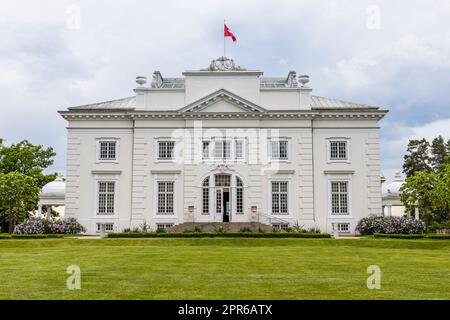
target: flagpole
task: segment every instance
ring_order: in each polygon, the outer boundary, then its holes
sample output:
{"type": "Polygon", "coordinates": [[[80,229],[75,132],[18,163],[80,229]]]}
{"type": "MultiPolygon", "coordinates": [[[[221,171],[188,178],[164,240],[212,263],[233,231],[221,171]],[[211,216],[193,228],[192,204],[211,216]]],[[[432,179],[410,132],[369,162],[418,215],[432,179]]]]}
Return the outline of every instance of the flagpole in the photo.
{"type": "MultiPolygon", "coordinates": [[[[224,57],[226,57],[226,42],[225,31],[223,35],[224,41],[224,57]]],[[[224,18],[224,24],[223,28],[225,28],[225,25],[226,23],[224,18]]]]}

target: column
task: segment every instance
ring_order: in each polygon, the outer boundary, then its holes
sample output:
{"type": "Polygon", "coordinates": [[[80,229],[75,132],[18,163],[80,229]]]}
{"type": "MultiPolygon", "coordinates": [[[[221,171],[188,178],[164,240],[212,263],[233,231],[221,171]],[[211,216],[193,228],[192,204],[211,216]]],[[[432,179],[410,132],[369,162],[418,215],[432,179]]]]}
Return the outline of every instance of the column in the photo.
{"type": "Polygon", "coordinates": [[[42,204],[40,203],[38,203],[38,211],[37,216],[38,218],[42,218],[42,204]]]}

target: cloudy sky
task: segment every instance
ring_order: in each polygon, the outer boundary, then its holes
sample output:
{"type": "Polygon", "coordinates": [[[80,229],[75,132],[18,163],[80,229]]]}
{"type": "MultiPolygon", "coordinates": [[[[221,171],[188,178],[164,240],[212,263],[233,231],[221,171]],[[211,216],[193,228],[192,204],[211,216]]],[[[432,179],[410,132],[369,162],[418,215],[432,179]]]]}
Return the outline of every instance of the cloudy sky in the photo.
{"type": "Polygon", "coordinates": [[[382,122],[382,168],[388,178],[400,168],[408,139],[415,137],[431,138],[440,134],[449,139],[450,133],[450,0],[371,1],[359,0],[335,1],[302,0],[294,1],[210,1],[146,1],[142,0],[88,1],[42,0],[38,1],[0,0],[0,134],[9,144],[26,138],[34,143],[54,147],[57,155],[53,170],[65,172],[65,121],[55,112],[70,106],[131,96],[136,75],[150,76],[154,70],[160,70],[164,76],[178,76],[186,69],[204,68],[223,52],[222,23],[224,18],[238,38],[238,43],[228,46],[228,55],[244,68],[264,70],[266,76],[281,76],[291,70],[310,75],[313,94],[388,107],[391,111],[382,122]]]}

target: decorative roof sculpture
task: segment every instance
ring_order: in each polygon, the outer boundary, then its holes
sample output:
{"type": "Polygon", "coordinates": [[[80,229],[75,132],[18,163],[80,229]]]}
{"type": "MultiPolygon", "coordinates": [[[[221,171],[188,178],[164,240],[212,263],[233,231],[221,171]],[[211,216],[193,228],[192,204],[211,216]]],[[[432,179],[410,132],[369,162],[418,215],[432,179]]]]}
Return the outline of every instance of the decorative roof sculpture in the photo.
{"type": "Polygon", "coordinates": [[[223,56],[211,61],[209,68],[201,71],[246,71],[246,69],[240,68],[242,67],[236,65],[233,59],[223,56]]]}

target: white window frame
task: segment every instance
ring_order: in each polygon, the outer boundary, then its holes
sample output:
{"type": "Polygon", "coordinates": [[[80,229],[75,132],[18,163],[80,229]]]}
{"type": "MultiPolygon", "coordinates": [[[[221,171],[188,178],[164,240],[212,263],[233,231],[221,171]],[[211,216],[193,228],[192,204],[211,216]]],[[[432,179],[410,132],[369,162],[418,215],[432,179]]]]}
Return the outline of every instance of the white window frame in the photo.
{"type": "Polygon", "coordinates": [[[247,156],[247,145],[246,138],[236,137],[214,137],[210,138],[206,138],[201,140],[200,149],[201,158],[203,162],[208,162],[212,163],[219,162],[224,162],[228,163],[233,162],[240,162],[245,163],[247,156]],[[219,143],[223,149],[223,141],[229,142],[229,157],[225,158],[222,150],[222,157],[216,157],[216,149],[219,143]],[[237,146],[237,142],[240,142],[242,145],[242,156],[238,158],[236,152],[237,146]],[[205,142],[209,143],[208,157],[204,157],[203,150],[203,146],[205,142]]]}
{"type": "Polygon", "coordinates": [[[208,161],[212,159],[212,151],[214,143],[212,140],[208,140],[204,139],[201,142],[201,150],[200,148],[201,157],[202,161],[208,161]],[[208,153],[206,158],[204,155],[204,144],[207,143],[208,143],[208,153]]]}
{"type": "Polygon", "coordinates": [[[120,143],[120,139],[116,137],[103,137],[99,138],[96,138],[96,163],[118,163],[119,161],[120,143]],[[105,143],[103,142],[110,142],[108,143],[114,142],[115,144],[115,158],[113,159],[102,159],[100,158],[101,150],[101,143],[105,143]]]}
{"type": "MultiPolygon", "coordinates": [[[[155,189],[156,195],[156,212],[155,212],[157,216],[172,216],[174,215],[176,202],[175,195],[176,195],[175,182],[174,180],[158,180],[156,184],[156,191],[155,189]],[[163,193],[167,196],[168,194],[172,194],[172,212],[159,212],[159,196],[160,192],[159,189],[159,185],[163,183],[166,184],[172,184],[172,191],[171,193],[166,191],[163,193]]],[[[166,206],[167,208],[167,203],[166,206]]]]}
{"type": "Polygon", "coordinates": [[[117,180],[113,179],[98,179],[95,184],[96,191],[95,192],[96,197],[96,202],[95,213],[96,217],[105,217],[109,218],[117,216],[117,203],[118,195],[117,197],[118,189],[118,185],[117,180]],[[100,183],[113,183],[114,185],[114,198],[113,202],[114,208],[113,213],[100,213],[99,210],[99,191],[100,183]]]}
{"type": "Polygon", "coordinates": [[[337,223],[337,231],[340,233],[350,233],[350,223],[337,223]],[[342,230],[343,225],[344,226],[347,226],[347,230],[342,230]]]}
{"type": "Polygon", "coordinates": [[[292,148],[291,137],[279,137],[273,138],[271,137],[266,140],[268,140],[267,147],[267,157],[270,163],[271,162],[286,162],[290,163],[292,158],[291,154],[292,152],[292,148]],[[286,141],[287,149],[287,158],[274,158],[272,152],[272,143],[276,142],[278,143],[282,141],[286,141]]]}
{"type": "Polygon", "coordinates": [[[352,179],[351,175],[328,175],[328,180],[327,184],[328,192],[327,198],[328,214],[330,218],[337,219],[343,218],[345,219],[352,218],[352,179]],[[332,191],[331,186],[332,182],[347,182],[347,205],[348,211],[346,214],[342,214],[332,213],[332,191]]]}
{"type": "Polygon", "coordinates": [[[153,195],[151,195],[153,202],[153,217],[158,220],[167,219],[171,222],[178,217],[178,213],[181,208],[179,208],[178,199],[179,195],[181,195],[182,190],[179,190],[179,174],[163,174],[157,173],[159,174],[154,174],[152,178],[154,182],[153,185],[153,191],[152,189],[153,195]],[[158,182],[174,182],[174,199],[173,214],[158,214],[158,182]]]}
{"type": "Polygon", "coordinates": [[[292,177],[280,176],[281,177],[276,176],[272,176],[274,177],[269,178],[267,187],[268,193],[268,212],[269,212],[271,216],[278,217],[286,219],[287,218],[291,218],[293,214],[293,207],[292,209],[293,198],[292,177]],[[288,204],[287,202],[288,208],[288,212],[283,214],[275,213],[272,212],[272,182],[287,182],[288,192],[288,200],[287,198],[288,204]]]}
{"type": "Polygon", "coordinates": [[[175,160],[175,155],[176,141],[172,140],[160,140],[158,141],[157,142],[157,151],[156,149],[157,156],[157,160],[160,161],[169,161],[171,162],[175,160]],[[173,144],[172,155],[171,157],[162,157],[160,153],[162,144],[166,144],[166,154],[170,153],[167,151],[169,150],[167,145],[169,144],[173,144]]]}
{"type": "Polygon", "coordinates": [[[214,160],[219,161],[229,161],[233,160],[233,140],[229,138],[216,138],[218,139],[214,139],[213,158],[214,160]],[[224,154],[224,146],[227,141],[229,144],[229,157],[225,157],[224,154]],[[218,157],[216,152],[219,142],[221,146],[221,152],[222,156],[218,157]]]}
{"type": "Polygon", "coordinates": [[[327,138],[327,151],[326,149],[327,155],[327,162],[330,163],[349,163],[351,162],[350,157],[351,145],[350,147],[351,141],[352,140],[348,137],[329,137],[331,138],[327,138]],[[346,159],[332,159],[331,156],[331,143],[333,142],[346,142],[346,159]]]}
{"type": "Polygon", "coordinates": [[[289,223],[272,223],[272,227],[273,229],[287,231],[285,230],[289,229],[289,223]]]}
{"type": "Polygon", "coordinates": [[[181,146],[180,139],[178,138],[166,137],[155,137],[154,140],[153,147],[153,151],[154,152],[150,151],[154,156],[154,162],[157,163],[173,163],[178,161],[178,154],[176,154],[180,151],[179,149],[181,146]],[[173,158],[169,159],[161,158],[159,158],[159,142],[174,142],[173,158]]]}
{"type": "Polygon", "coordinates": [[[114,232],[115,230],[115,223],[113,222],[97,222],[96,225],[96,233],[100,233],[101,231],[101,225],[105,225],[105,232],[107,233],[114,232]],[[110,226],[108,225],[112,226],[112,228],[111,230],[107,230],[106,226],[110,226]]]}
{"type": "Polygon", "coordinates": [[[244,182],[242,178],[236,175],[235,175],[231,178],[236,181],[233,182],[232,180],[232,185],[234,182],[235,186],[235,190],[234,195],[235,193],[235,198],[234,211],[233,209],[235,215],[239,216],[243,216],[245,213],[245,191],[244,182]],[[238,212],[238,190],[239,188],[242,192],[242,197],[241,201],[242,207],[242,212],[238,212]],[[237,185],[238,178],[241,181],[242,185],[240,186],[237,185]]]}
{"type": "Polygon", "coordinates": [[[172,223],[162,222],[158,222],[154,225],[156,226],[156,230],[167,230],[165,229],[170,228],[174,226],[176,224],[172,223]]]}

